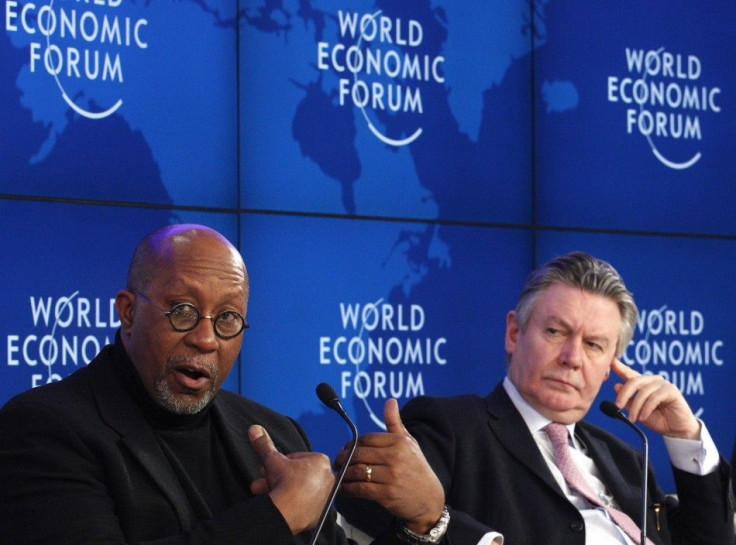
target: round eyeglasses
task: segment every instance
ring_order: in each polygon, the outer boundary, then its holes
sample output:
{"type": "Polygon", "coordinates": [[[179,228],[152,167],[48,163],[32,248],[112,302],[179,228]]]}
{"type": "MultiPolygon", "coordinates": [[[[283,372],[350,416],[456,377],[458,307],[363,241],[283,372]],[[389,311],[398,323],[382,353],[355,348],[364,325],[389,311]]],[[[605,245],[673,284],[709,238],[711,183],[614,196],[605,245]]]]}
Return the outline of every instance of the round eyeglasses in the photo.
{"type": "Polygon", "coordinates": [[[193,330],[198,324],[200,320],[204,318],[212,320],[215,334],[222,339],[230,339],[235,337],[241,333],[246,328],[251,327],[245,321],[242,315],[235,311],[230,310],[222,312],[215,316],[205,315],[201,315],[197,308],[193,305],[189,303],[180,303],[175,305],[169,310],[160,307],[147,296],[139,292],[134,293],[163,312],[168,319],[173,329],[178,332],[187,332],[193,330]]]}

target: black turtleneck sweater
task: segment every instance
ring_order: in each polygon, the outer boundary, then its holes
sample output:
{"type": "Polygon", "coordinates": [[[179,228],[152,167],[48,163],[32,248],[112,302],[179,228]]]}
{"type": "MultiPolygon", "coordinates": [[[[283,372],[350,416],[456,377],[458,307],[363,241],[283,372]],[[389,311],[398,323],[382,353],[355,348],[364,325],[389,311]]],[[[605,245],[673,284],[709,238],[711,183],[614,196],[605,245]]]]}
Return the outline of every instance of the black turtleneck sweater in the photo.
{"type": "Polygon", "coordinates": [[[195,415],[178,415],[165,410],[153,401],[146,391],[131,361],[118,341],[114,360],[117,372],[126,388],[135,399],[146,419],[151,425],[163,451],[177,476],[183,489],[199,520],[211,519],[223,510],[251,496],[248,484],[232,470],[234,466],[225,450],[220,436],[219,423],[208,405],[195,415]]]}

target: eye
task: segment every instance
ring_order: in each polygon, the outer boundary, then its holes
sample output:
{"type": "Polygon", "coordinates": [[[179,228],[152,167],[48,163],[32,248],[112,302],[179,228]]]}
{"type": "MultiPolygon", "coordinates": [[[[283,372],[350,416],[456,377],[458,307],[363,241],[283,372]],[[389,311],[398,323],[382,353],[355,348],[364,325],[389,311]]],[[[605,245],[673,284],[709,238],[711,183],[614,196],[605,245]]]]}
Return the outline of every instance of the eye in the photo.
{"type": "Polygon", "coordinates": [[[173,307],[170,312],[174,316],[181,318],[188,318],[186,319],[195,318],[198,316],[198,312],[196,308],[192,305],[187,303],[182,303],[173,307]]]}
{"type": "Polygon", "coordinates": [[[232,324],[239,324],[241,318],[239,314],[233,311],[223,311],[218,317],[218,321],[222,322],[223,325],[232,324]]]}

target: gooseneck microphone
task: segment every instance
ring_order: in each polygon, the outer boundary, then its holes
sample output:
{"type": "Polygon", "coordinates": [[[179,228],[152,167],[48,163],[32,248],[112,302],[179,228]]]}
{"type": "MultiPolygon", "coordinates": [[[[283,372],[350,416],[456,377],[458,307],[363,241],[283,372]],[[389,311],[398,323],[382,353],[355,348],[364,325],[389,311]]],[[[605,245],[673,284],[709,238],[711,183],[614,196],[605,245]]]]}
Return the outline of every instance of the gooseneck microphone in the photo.
{"type": "Polygon", "coordinates": [[[613,402],[605,400],[600,403],[600,410],[609,417],[623,421],[634,430],[641,437],[643,444],[643,451],[644,455],[642,465],[642,482],[641,487],[642,491],[641,502],[641,520],[640,524],[641,534],[640,543],[643,545],[646,543],[646,526],[647,504],[647,481],[648,459],[648,441],[646,436],[641,429],[632,422],[623,413],[613,402]]]}
{"type": "Polygon", "coordinates": [[[342,406],[336,393],[332,387],[326,383],[322,383],[317,386],[316,391],[317,395],[324,405],[338,413],[345,421],[351,429],[352,439],[350,450],[336,479],[313,534],[310,545],[315,545],[316,541],[329,513],[329,511],[355,451],[357,445],[358,433],[356,426],[349,417],[342,406]]]}

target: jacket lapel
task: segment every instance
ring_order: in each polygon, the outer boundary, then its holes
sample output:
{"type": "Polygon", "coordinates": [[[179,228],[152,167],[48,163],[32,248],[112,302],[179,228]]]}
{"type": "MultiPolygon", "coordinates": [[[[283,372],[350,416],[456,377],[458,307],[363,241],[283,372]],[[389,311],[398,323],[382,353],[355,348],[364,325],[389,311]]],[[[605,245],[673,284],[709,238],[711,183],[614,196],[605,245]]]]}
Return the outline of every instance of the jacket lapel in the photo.
{"type": "Polygon", "coordinates": [[[237,471],[248,485],[256,479],[261,477],[260,470],[262,463],[251,446],[248,436],[248,427],[256,422],[243,421],[244,412],[236,410],[221,391],[216,397],[211,409],[216,418],[216,423],[227,451],[238,453],[231,461],[237,471]]]}
{"type": "Polygon", "coordinates": [[[492,432],[503,446],[510,452],[511,456],[526,466],[529,470],[560,495],[564,495],[546,464],[536,443],[520,414],[514,406],[504,388],[501,382],[496,388],[486,399],[489,416],[489,426],[492,432]]]}
{"type": "Polygon", "coordinates": [[[101,418],[120,435],[122,440],[132,455],[142,466],[172,504],[183,528],[191,528],[193,523],[193,515],[185,493],[154,435],[150,426],[145,420],[139,408],[125,391],[117,376],[111,360],[107,359],[99,359],[99,364],[94,367],[90,364],[93,388],[101,418]]]}

